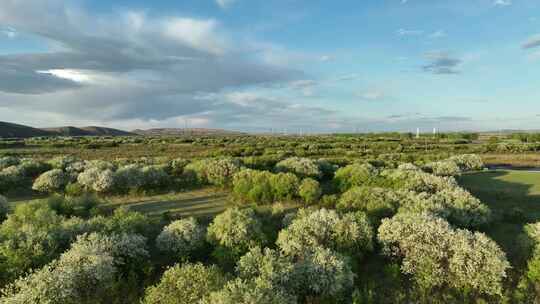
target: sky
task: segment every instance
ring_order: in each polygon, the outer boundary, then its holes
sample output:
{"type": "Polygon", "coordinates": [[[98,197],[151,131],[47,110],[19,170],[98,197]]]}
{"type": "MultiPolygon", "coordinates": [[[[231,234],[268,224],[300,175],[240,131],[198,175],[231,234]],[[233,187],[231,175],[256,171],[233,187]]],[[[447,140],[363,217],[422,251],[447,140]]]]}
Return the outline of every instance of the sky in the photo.
{"type": "Polygon", "coordinates": [[[138,128],[175,127],[219,128],[255,132],[359,132],[437,130],[443,131],[517,129],[540,129],[540,0],[274,0],[270,1],[256,0],[0,0],[0,120],[40,127],[101,125],[129,130],[138,128]]]}

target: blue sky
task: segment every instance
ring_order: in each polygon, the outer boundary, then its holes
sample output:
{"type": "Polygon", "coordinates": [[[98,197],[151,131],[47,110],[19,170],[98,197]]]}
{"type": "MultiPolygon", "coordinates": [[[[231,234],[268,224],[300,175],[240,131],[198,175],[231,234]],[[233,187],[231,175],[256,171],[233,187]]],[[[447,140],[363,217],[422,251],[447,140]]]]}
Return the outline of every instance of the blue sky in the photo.
{"type": "Polygon", "coordinates": [[[417,128],[453,130],[540,129],[540,2],[533,0],[383,0],[375,1],[227,0],[160,1],[122,0],[3,0],[0,4],[0,120],[43,126],[96,124],[127,129],[159,127],[204,127],[257,131],[280,130],[311,132],[378,131],[411,131],[417,128]]]}

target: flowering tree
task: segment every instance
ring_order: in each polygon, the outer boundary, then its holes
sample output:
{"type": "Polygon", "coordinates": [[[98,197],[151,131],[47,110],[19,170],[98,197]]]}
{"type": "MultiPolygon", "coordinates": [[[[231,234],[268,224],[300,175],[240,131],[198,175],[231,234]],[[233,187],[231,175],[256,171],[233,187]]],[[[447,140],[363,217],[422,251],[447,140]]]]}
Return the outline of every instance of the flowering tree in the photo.
{"type": "Polygon", "coordinates": [[[355,186],[359,186],[368,185],[372,179],[378,175],[378,171],[375,167],[370,164],[366,163],[356,163],[339,169],[335,174],[334,178],[334,182],[340,191],[344,192],[351,188],[355,186]]]}
{"type": "Polygon", "coordinates": [[[156,240],[156,244],[159,249],[165,252],[172,253],[180,258],[186,258],[204,246],[206,233],[205,228],[198,224],[197,220],[191,217],[191,218],[175,221],[168,225],[163,230],[158,236],[156,240]]]}
{"type": "Polygon", "coordinates": [[[302,178],[310,177],[317,179],[322,177],[322,173],[317,162],[313,160],[306,158],[293,157],[284,160],[275,165],[275,170],[278,172],[286,172],[293,173],[302,178]]]}
{"type": "Polygon", "coordinates": [[[314,203],[319,200],[322,194],[322,191],[319,182],[315,180],[310,178],[303,179],[298,189],[298,195],[303,199],[306,204],[310,204],[314,203]]]}
{"type": "Polygon", "coordinates": [[[54,169],[44,173],[37,178],[34,182],[32,189],[41,192],[57,192],[63,190],[69,181],[68,178],[62,170],[58,169],[54,169]]]}
{"type": "Polygon", "coordinates": [[[295,256],[302,256],[306,254],[316,247],[326,247],[341,252],[345,252],[353,254],[361,254],[372,249],[372,240],[373,234],[372,229],[365,215],[361,213],[355,214],[351,213],[340,216],[335,211],[331,210],[322,209],[310,212],[304,209],[299,211],[296,217],[288,227],[280,232],[278,238],[277,243],[281,250],[288,255],[295,256]]]}
{"type": "Polygon", "coordinates": [[[226,281],[225,277],[221,272],[218,267],[214,266],[207,267],[199,263],[197,264],[191,264],[177,265],[166,270],[158,284],[147,289],[144,296],[143,304],[187,304],[198,303],[204,298],[210,295],[210,293],[218,291],[225,285],[226,281]]]}

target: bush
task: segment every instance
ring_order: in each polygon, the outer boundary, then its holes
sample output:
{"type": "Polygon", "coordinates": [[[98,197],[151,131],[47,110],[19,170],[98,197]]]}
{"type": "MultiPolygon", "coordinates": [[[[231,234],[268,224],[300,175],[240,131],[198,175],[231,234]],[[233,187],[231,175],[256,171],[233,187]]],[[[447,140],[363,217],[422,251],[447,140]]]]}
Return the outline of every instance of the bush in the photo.
{"type": "Polygon", "coordinates": [[[361,211],[365,212],[370,216],[378,220],[382,218],[394,215],[398,208],[399,204],[399,197],[392,190],[374,187],[365,187],[354,187],[350,189],[341,196],[337,205],[338,209],[346,211],[361,211]]]}
{"type": "Polygon", "coordinates": [[[165,271],[160,281],[157,285],[147,288],[143,302],[145,304],[188,304],[197,303],[210,294],[219,290],[225,285],[226,281],[225,277],[221,272],[218,267],[214,266],[207,267],[201,264],[186,264],[181,266],[177,265],[165,271]]]}
{"type": "Polygon", "coordinates": [[[451,161],[446,160],[448,161],[442,161],[430,163],[425,166],[427,170],[435,175],[440,176],[456,176],[460,175],[461,171],[460,167],[459,167],[455,162],[451,161]]]}
{"type": "MultiPolygon", "coordinates": [[[[260,171],[249,169],[245,169],[235,174],[233,180],[233,193],[241,199],[258,203],[269,203],[274,201],[274,194],[276,191],[272,186],[271,181],[273,176],[270,172],[264,171],[260,171]]],[[[282,191],[283,189],[278,190],[282,191]]]]}
{"type": "Polygon", "coordinates": [[[484,168],[484,164],[480,156],[472,154],[467,154],[463,155],[460,155],[451,157],[449,160],[452,161],[459,167],[461,171],[465,172],[470,171],[480,170],[484,168]]]}
{"type": "Polygon", "coordinates": [[[0,195],[0,224],[6,219],[8,211],[8,202],[6,198],[4,196],[0,195]]]}
{"type": "Polygon", "coordinates": [[[228,158],[223,159],[208,159],[197,161],[186,166],[184,170],[186,172],[194,172],[198,179],[200,184],[209,184],[223,187],[230,184],[235,173],[240,172],[240,165],[238,161],[228,158]]]}
{"type": "Polygon", "coordinates": [[[270,184],[273,191],[273,195],[275,200],[292,200],[296,195],[298,191],[299,184],[299,180],[297,176],[291,173],[278,173],[270,177],[270,184]]]}
{"type": "Polygon", "coordinates": [[[301,178],[309,178],[307,177],[318,179],[322,177],[322,173],[317,162],[307,158],[292,157],[284,160],[275,165],[275,170],[278,172],[294,173],[301,178]]]}
{"type": "Polygon", "coordinates": [[[474,233],[464,230],[455,230],[443,219],[424,214],[399,214],[391,219],[384,219],[379,229],[378,238],[383,246],[383,253],[402,259],[402,272],[413,277],[414,281],[421,290],[428,291],[449,286],[464,293],[473,291],[479,294],[491,296],[502,296],[502,283],[506,275],[506,271],[510,266],[504,253],[496,243],[481,233],[474,233]]]}
{"type": "Polygon", "coordinates": [[[245,253],[251,248],[260,246],[266,243],[266,237],[263,232],[261,223],[255,215],[254,211],[250,209],[245,209],[241,210],[237,208],[232,208],[215,217],[213,221],[208,228],[207,233],[207,237],[208,241],[218,247],[215,254],[225,254],[225,261],[229,258],[236,259],[245,253]]]}
{"type": "Polygon", "coordinates": [[[354,255],[361,255],[372,249],[372,245],[373,231],[365,215],[361,213],[351,213],[340,216],[334,211],[324,209],[313,211],[302,209],[298,213],[294,219],[286,229],[280,231],[277,241],[277,244],[285,254],[293,256],[302,256],[308,253],[317,247],[324,247],[332,249],[339,252],[345,252],[354,255]]]}
{"type": "Polygon", "coordinates": [[[358,186],[369,185],[373,179],[377,177],[378,171],[375,167],[370,164],[364,164],[356,163],[339,169],[335,174],[334,178],[334,182],[338,189],[342,192],[344,192],[353,187],[358,186]]]}
{"type": "Polygon", "coordinates": [[[178,220],[166,226],[156,239],[157,248],[165,252],[174,254],[178,258],[183,260],[188,258],[191,255],[204,246],[205,240],[205,228],[198,224],[197,220],[193,218],[187,218],[189,219],[178,220]]]}
{"type": "Polygon", "coordinates": [[[306,204],[312,204],[318,201],[322,195],[322,191],[319,182],[315,180],[310,178],[307,178],[303,180],[298,189],[298,195],[303,199],[306,204]]]}
{"type": "Polygon", "coordinates": [[[110,193],[114,191],[116,186],[115,178],[115,174],[109,169],[104,170],[100,168],[96,167],[91,167],[78,175],[77,182],[81,185],[87,190],[93,191],[99,193],[110,193]]]}
{"type": "Polygon", "coordinates": [[[62,191],[69,182],[68,178],[62,170],[58,169],[54,169],[44,173],[37,178],[34,182],[32,189],[41,192],[49,192],[49,193],[62,191]]]}
{"type": "Polygon", "coordinates": [[[257,281],[249,280],[236,279],[227,283],[223,289],[217,292],[212,293],[200,304],[251,304],[255,303],[260,304],[297,304],[298,302],[297,297],[289,294],[280,289],[277,289],[257,281]]]}

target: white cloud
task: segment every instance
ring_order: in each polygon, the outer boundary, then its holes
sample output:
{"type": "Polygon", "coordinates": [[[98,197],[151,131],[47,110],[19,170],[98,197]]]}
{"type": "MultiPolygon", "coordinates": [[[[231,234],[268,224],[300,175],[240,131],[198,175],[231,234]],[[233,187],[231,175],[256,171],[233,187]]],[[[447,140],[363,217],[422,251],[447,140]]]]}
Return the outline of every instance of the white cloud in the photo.
{"type": "Polygon", "coordinates": [[[237,0],[216,0],[216,3],[222,8],[227,8],[234,4],[237,0]]]}
{"type": "Polygon", "coordinates": [[[407,29],[405,29],[401,28],[396,31],[397,35],[402,36],[418,36],[423,34],[425,32],[421,30],[407,29]]]}
{"type": "Polygon", "coordinates": [[[217,22],[214,20],[201,20],[186,18],[172,18],[164,22],[164,35],[171,39],[188,45],[196,49],[209,52],[215,54],[222,54],[226,51],[227,45],[225,39],[216,33],[217,22]]]}
{"type": "Polygon", "coordinates": [[[501,7],[509,6],[512,5],[512,0],[494,0],[493,3],[493,5],[501,7]]]}
{"type": "Polygon", "coordinates": [[[447,35],[447,33],[443,30],[440,30],[436,31],[429,35],[429,38],[433,39],[437,39],[446,37],[447,35]]]}

